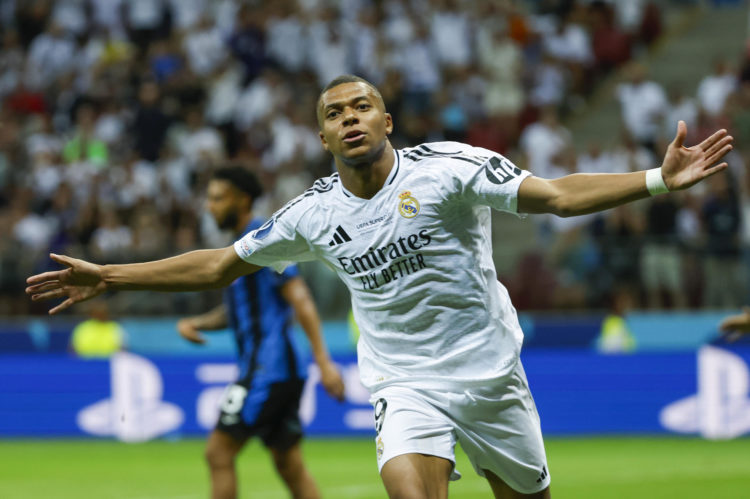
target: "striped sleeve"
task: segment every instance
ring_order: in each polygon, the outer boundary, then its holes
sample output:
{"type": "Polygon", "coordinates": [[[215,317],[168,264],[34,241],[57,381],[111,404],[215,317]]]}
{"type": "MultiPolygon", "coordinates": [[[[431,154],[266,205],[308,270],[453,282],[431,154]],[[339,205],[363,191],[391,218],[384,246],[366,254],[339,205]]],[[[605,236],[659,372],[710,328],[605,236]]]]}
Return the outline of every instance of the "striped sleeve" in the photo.
{"type": "Polygon", "coordinates": [[[504,156],[486,149],[455,142],[440,142],[442,143],[423,144],[405,151],[405,157],[417,161],[430,158],[440,160],[439,164],[444,165],[452,181],[452,188],[463,200],[473,204],[485,205],[506,212],[517,213],[517,195],[521,182],[531,174],[519,168],[504,156]]]}
{"type": "Polygon", "coordinates": [[[297,262],[314,260],[316,256],[305,236],[297,230],[300,220],[304,215],[309,207],[307,197],[303,194],[291,201],[277,212],[262,226],[256,230],[249,233],[234,243],[235,252],[242,260],[255,265],[272,267],[280,273],[293,262],[297,262]]]}

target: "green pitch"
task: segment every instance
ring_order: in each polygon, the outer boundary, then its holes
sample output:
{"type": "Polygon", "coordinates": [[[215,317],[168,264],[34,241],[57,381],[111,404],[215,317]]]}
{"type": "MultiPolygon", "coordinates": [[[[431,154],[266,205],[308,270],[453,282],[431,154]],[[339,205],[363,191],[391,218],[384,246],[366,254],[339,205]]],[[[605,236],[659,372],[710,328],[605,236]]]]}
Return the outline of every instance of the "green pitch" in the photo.
{"type": "MultiPolygon", "coordinates": [[[[750,498],[750,439],[718,442],[676,438],[621,438],[551,439],[546,441],[552,477],[553,497],[575,499],[719,498],[750,498]]],[[[207,473],[202,460],[203,440],[160,441],[141,444],[125,444],[108,441],[81,440],[75,441],[0,441],[0,497],[6,499],[126,498],[131,499],[201,499],[209,497],[207,473]]],[[[376,471],[374,445],[371,440],[336,440],[308,439],[304,448],[306,459],[326,498],[354,499],[383,498],[385,494],[376,471]]],[[[246,449],[239,461],[241,494],[246,498],[287,498],[262,447],[254,443],[246,449]]],[[[458,452],[458,468],[464,477],[451,485],[451,498],[490,498],[487,482],[475,475],[463,453],[458,452]]]]}

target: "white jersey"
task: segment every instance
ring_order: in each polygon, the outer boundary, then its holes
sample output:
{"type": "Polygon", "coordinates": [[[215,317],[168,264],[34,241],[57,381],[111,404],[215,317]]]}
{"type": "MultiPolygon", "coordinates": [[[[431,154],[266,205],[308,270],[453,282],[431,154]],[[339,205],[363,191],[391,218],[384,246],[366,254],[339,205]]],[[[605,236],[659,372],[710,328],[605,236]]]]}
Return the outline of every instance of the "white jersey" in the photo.
{"type": "Polygon", "coordinates": [[[408,384],[422,388],[471,385],[501,378],[512,372],[518,361],[523,335],[506,289],[498,282],[492,258],[490,207],[513,213],[517,212],[517,193],[522,180],[529,175],[502,156],[488,150],[453,142],[438,142],[396,151],[393,167],[382,189],[371,199],[359,199],[344,188],[336,174],[316,181],[312,187],[280,209],[264,226],[238,240],[233,247],[243,260],[259,266],[271,266],[280,271],[291,261],[322,260],[339,275],[351,293],[353,313],[360,330],[358,346],[359,367],[363,385],[372,391],[393,383],[408,384]]]}

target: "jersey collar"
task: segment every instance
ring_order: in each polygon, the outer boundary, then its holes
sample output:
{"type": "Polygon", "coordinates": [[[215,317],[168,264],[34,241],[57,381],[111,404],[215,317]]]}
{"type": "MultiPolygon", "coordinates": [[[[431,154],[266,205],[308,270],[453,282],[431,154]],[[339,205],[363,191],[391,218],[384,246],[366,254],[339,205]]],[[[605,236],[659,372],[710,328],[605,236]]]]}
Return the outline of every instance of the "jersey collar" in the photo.
{"type": "MultiPolygon", "coordinates": [[[[381,190],[381,191],[392,184],[395,180],[397,176],[400,169],[400,157],[399,150],[393,149],[395,157],[394,165],[391,170],[381,190]]],[[[341,191],[345,197],[355,199],[360,199],[353,194],[344,187],[342,182],[339,182],[340,187],[341,191]]]]}

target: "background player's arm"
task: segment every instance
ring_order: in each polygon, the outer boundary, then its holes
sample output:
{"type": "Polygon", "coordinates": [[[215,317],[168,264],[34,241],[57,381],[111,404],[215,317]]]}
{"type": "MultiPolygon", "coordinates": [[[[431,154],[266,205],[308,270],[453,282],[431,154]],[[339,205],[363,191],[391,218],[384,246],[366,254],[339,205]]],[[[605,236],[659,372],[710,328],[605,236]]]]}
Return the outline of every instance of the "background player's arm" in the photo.
{"type": "MultiPolygon", "coordinates": [[[[646,172],[641,171],[627,174],[575,174],[552,180],[528,176],[521,184],[518,194],[518,211],[525,213],[551,213],[565,217],[585,214],[607,209],[650,196],[646,183],[646,172]]],[[[720,130],[699,144],[689,148],[683,146],[687,132],[686,125],[680,120],[676,138],[669,146],[661,168],[661,174],[664,182],[670,191],[685,189],[711,175],[723,170],[727,167],[727,163],[715,164],[732,149],[731,143],[733,139],[725,130],[720,130]]]]}
{"type": "Polygon", "coordinates": [[[726,335],[731,342],[737,339],[742,335],[750,333],[750,307],[743,307],[743,313],[726,317],[721,321],[720,328],[726,335]]]}
{"type": "Polygon", "coordinates": [[[213,289],[225,287],[238,277],[255,272],[261,268],[243,261],[236,253],[233,246],[220,249],[194,251],[166,259],[142,263],[118,265],[100,265],[61,255],[50,255],[54,261],[67,267],[63,270],[47,272],[33,276],[27,279],[29,286],[25,289],[34,301],[65,298],[62,303],[50,310],[51,315],[67,308],[74,304],[97,296],[106,291],[120,290],[189,291],[213,289]]]}
{"type": "Polygon", "coordinates": [[[321,371],[321,382],[328,393],[333,397],[339,400],[343,400],[344,394],[344,385],[340,374],[331,359],[322,334],[320,318],[309,290],[304,281],[299,277],[295,277],[286,282],[281,289],[282,296],[293,308],[297,318],[310,343],[315,360],[321,371]]]}
{"type": "Polygon", "coordinates": [[[227,311],[226,305],[222,304],[205,313],[191,317],[181,319],[177,323],[177,329],[180,335],[187,340],[199,344],[204,344],[205,340],[200,331],[206,331],[217,330],[226,328],[228,324],[227,311]]]}

